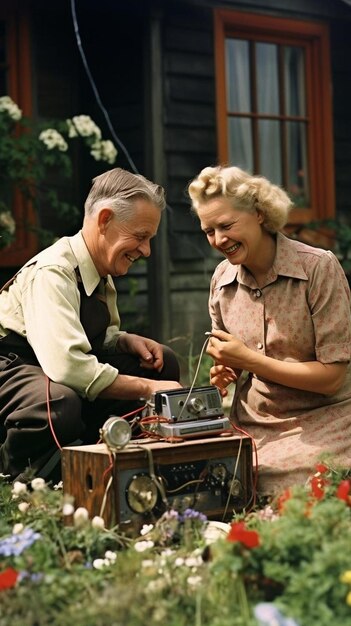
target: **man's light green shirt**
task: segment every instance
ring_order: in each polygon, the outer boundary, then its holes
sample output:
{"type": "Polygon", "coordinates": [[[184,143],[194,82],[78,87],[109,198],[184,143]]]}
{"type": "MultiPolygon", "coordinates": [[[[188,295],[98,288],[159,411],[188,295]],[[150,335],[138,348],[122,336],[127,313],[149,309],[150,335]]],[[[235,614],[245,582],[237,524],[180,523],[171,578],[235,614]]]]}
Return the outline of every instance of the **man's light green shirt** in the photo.
{"type": "MultiPolygon", "coordinates": [[[[10,288],[0,293],[0,337],[6,335],[11,330],[26,338],[35,353],[40,365],[45,373],[52,381],[66,385],[73,389],[81,396],[93,401],[100,392],[112,383],[118,374],[118,370],[108,364],[100,363],[94,355],[90,354],[91,346],[80,321],[80,294],[77,283],[76,267],[78,268],[86,294],[90,296],[99,283],[100,278],[85,243],[81,231],[72,237],[64,237],[32,259],[20,270],[10,288]]],[[[120,320],[117,307],[117,295],[112,278],[108,276],[105,291],[108,309],[110,314],[110,324],[106,332],[104,348],[108,352],[113,352],[120,333],[120,320]]]]}

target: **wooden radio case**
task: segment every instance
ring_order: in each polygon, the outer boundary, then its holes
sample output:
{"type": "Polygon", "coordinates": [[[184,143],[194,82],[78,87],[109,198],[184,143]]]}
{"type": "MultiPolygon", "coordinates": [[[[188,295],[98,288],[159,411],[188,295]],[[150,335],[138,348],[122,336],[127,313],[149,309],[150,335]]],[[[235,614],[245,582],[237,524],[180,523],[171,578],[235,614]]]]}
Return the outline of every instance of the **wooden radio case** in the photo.
{"type": "Polygon", "coordinates": [[[101,444],[62,448],[62,472],[64,493],[73,496],[76,507],[83,506],[89,511],[90,516],[101,515],[107,527],[136,527],[156,519],[169,507],[180,512],[189,507],[203,513],[210,519],[224,520],[232,517],[234,511],[241,511],[249,506],[252,496],[252,443],[249,437],[222,435],[173,443],[151,439],[131,440],[127,446],[111,455],[105,444],[101,444]]]}

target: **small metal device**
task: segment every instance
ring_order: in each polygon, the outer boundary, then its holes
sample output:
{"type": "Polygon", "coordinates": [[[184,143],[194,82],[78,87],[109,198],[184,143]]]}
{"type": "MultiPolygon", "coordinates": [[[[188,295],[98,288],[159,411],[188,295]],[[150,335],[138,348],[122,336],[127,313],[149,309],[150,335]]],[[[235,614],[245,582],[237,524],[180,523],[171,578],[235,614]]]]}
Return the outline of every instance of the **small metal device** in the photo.
{"type": "Polygon", "coordinates": [[[228,433],[233,430],[230,421],[227,417],[218,417],[207,420],[198,420],[183,422],[178,422],[170,424],[159,422],[157,431],[159,435],[168,438],[178,437],[186,439],[187,438],[200,437],[219,434],[226,432],[228,433]]]}
{"type": "Polygon", "coordinates": [[[221,398],[218,388],[214,386],[199,387],[176,389],[156,392],[153,397],[155,413],[166,418],[172,422],[182,422],[215,418],[224,415],[221,398]]]}
{"type": "Polygon", "coordinates": [[[124,448],[129,442],[132,436],[132,432],[131,427],[128,421],[122,417],[110,416],[103,425],[100,431],[101,438],[109,449],[113,451],[124,448]]]}

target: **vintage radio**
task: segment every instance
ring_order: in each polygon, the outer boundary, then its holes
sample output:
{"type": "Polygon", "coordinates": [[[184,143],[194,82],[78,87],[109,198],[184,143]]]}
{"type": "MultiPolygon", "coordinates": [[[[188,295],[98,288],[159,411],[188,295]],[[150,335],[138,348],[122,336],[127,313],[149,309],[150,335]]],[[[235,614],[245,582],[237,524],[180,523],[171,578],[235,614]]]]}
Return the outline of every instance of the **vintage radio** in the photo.
{"type": "Polygon", "coordinates": [[[121,528],[139,529],[144,524],[155,520],[169,507],[181,512],[188,507],[204,513],[210,519],[229,520],[235,511],[241,511],[249,506],[252,495],[252,446],[250,438],[230,435],[170,443],[149,439],[131,440],[128,445],[112,454],[104,444],[62,448],[62,468],[64,493],[73,496],[76,507],[83,506],[87,508],[91,516],[102,515],[108,528],[117,525],[121,528]]]}

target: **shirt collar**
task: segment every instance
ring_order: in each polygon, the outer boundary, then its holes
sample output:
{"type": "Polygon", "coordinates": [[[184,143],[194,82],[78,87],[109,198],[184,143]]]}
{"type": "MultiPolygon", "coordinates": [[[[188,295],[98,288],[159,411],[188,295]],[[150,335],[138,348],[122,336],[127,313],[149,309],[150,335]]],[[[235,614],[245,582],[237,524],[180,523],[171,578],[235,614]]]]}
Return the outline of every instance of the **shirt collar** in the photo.
{"type": "MultiPolygon", "coordinates": [[[[276,254],[273,264],[267,274],[266,284],[269,284],[277,279],[278,275],[290,277],[304,280],[308,279],[307,275],[302,266],[296,247],[296,241],[292,240],[280,233],[277,233],[276,238],[277,243],[276,254]]],[[[236,280],[240,283],[247,284],[253,278],[248,273],[246,268],[240,265],[232,265],[228,261],[224,261],[227,265],[217,283],[218,288],[229,284],[236,280]]]]}
{"type": "Polygon", "coordinates": [[[90,296],[100,282],[101,278],[94,264],[87,247],[82,234],[80,230],[77,234],[69,238],[72,250],[78,262],[78,268],[86,294],[90,296]]]}

